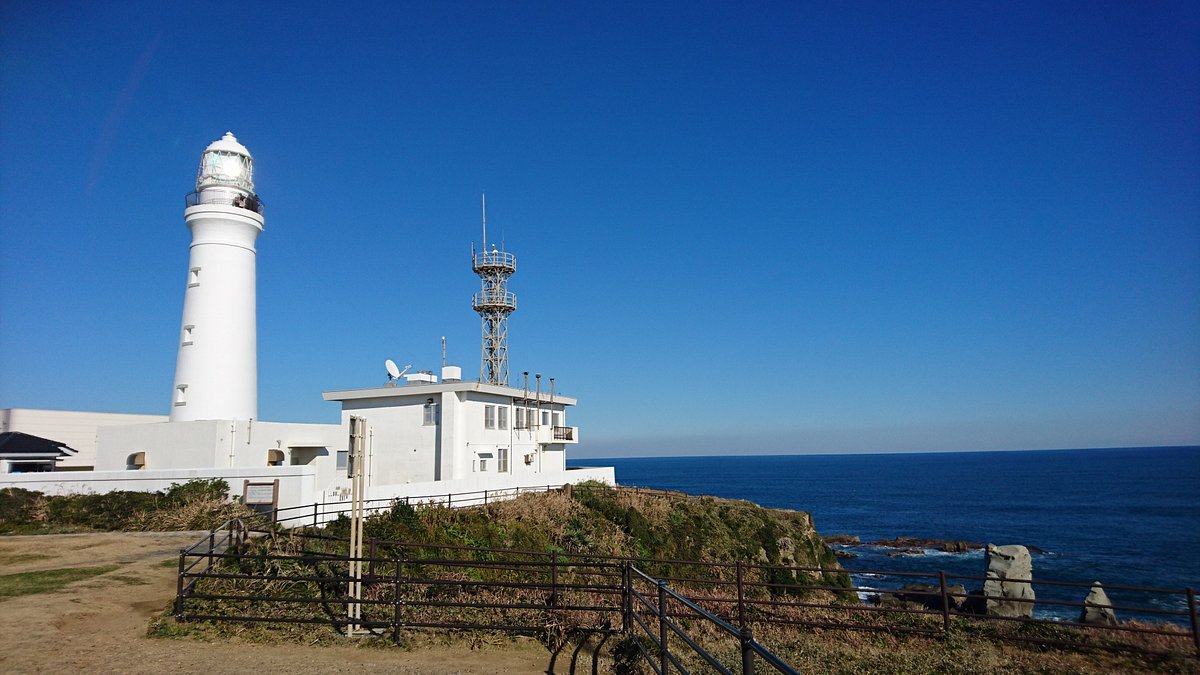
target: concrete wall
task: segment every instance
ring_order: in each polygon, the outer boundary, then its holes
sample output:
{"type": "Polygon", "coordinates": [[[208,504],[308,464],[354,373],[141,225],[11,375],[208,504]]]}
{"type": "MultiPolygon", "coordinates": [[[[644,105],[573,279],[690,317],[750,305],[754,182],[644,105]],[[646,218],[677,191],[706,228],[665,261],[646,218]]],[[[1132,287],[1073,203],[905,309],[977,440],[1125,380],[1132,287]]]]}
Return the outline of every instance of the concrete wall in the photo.
{"type": "Polygon", "coordinates": [[[90,469],[96,465],[98,431],[100,427],[119,425],[144,424],[166,421],[167,415],[150,415],[15,408],[0,409],[0,432],[17,431],[61,442],[78,451],[78,453],[58,463],[58,469],[90,469]]]}
{"type": "Polygon", "coordinates": [[[0,475],[0,488],[14,487],[37,491],[52,495],[104,493],[121,490],[151,492],[166,489],[173,483],[183,483],[193,479],[221,478],[229,482],[231,494],[242,495],[243,481],[268,482],[280,479],[279,506],[309,505],[318,500],[320,493],[316,488],[316,473],[314,467],[302,466],[279,467],[124,471],[102,471],[55,473],[11,474],[0,475]]]}
{"type": "Polygon", "coordinates": [[[145,470],[169,470],[198,468],[266,467],[270,450],[279,450],[284,453],[284,465],[290,465],[293,451],[332,479],[332,465],[336,458],[335,448],[346,446],[346,435],[340,425],[263,422],[252,420],[203,420],[188,422],[176,422],[107,427],[101,430],[96,470],[114,471],[127,469],[129,454],[145,452],[145,470]],[[329,452],[311,459],[311,453],[297,452],[297,448],[327,448],[329,452]]]}
{"type": "MultiPolygon", "coordinates": [[[[425,398],[398,398],[347,402],[342,412],[342,426],[348,429],[350,415],[365,417],[368,427],[367,437],[368,479],[371,483],[402,484],[408,482],[423,482],[437,480],[441,472],[437,460],[445,458],[438,452],[439,442],[445,443],[448,435],[436,425],[423,425],[425,398]]],[[[442,395],[436,394],[428,398],[435,398],[435,405],[442,395]]]]}

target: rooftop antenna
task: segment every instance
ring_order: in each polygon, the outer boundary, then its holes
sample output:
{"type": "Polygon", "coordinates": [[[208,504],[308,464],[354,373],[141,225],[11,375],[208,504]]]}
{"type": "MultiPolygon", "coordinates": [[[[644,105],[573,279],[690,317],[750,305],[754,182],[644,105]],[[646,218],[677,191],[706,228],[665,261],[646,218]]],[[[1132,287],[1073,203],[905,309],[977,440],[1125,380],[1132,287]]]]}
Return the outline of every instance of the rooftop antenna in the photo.
{"type": "Polygon", "coordinates": [[[481,278],[481,290],[472,297],[473,309],[481,316],[482,328],[481,362],[479,382],[493,385],[508,386],[508,366],[506,334],[508,317],[516,308],[516,295],[507,290],[508,279],[515,271],[515,256],[494,246],[488,251],[486,236],[486,193],[481,193],[483,236],[483,249],[477,253],[472,246],[473,271],[481,278]]]}
{"type": "Polygon", "coordinates": [[[442,362],[442,368],[446,368],[446,339],[444,335],[441,338],[442,362]]]}

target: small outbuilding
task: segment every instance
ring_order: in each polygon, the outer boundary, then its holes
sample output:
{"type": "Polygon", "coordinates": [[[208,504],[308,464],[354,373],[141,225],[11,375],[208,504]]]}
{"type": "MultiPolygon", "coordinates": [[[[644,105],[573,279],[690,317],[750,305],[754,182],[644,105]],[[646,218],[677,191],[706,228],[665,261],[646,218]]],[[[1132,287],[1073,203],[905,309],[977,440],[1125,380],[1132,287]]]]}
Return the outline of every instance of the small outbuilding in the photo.
{"type": "Polygon", "coordinates": [[[53,472],[58,462],[78,452],[61,442],[21,432],[10,431],[0,433],[0,473],[53,472]]]}

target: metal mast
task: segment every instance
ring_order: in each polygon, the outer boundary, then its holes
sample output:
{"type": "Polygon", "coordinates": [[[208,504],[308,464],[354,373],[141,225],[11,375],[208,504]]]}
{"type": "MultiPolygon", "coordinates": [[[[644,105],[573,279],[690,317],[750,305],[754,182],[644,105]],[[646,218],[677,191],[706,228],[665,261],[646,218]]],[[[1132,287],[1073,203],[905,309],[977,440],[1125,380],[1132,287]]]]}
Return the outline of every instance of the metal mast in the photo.
{"type": "Polygon", "coordinates": [[[479,381],[486,384],[507,385],[508,377],[508,361],[506,337],[508,316],[516,310],[516,295],[507,290],[508,279],[515,271],[515,255],[497,249],[494,243],[488,251],[486,220],[486,195],[482,199],[483,249],[477,253],[472,245],[473,271],[481,278],[481,291],[473,295],[473,308],[481,317],[482,333],[481,363],[479,381]]]}

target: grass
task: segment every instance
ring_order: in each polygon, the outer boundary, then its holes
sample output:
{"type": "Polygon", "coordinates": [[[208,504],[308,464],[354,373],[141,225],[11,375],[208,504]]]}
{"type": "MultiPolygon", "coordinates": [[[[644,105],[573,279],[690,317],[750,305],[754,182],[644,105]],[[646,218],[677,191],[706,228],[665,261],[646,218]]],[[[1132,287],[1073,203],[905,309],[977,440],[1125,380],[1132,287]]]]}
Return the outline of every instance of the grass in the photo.
{"type": "Polygon", "coordinates": [[[116,565],[107,565],[94,567],[70,568],[25,572],[0,576],[0,599],[5,599],[22,596],[53,592],[71,583],[101,575],[116,569],[116,565]]]}
{"type": "Polygon", "coordinates": [[[12,565],[21,563],[47,559],[53,557],[45,554],[33,553],[0,553],[0,565],[12,565]]]}

